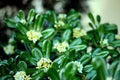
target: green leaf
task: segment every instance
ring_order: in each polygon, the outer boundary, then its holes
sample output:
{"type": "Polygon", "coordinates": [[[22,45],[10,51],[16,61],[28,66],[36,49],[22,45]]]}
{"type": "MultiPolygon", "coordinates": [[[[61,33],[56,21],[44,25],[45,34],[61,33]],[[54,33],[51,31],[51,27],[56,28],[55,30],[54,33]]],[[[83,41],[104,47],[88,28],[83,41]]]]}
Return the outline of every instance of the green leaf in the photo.
{"type": "Polygon", "coordinates": [[[3,60],[2,62],[0,59],[0,66],[4,65],[2,66],[7,65],[8,65],[8,64],[7,60],[3,60]]]}
{"type": "Polygon", "coordinates": [[[56,69],[52,68],[50,68],[47,73],[48,73],[48,74],[51,78],[53,80],[60,80],[58,72],[57,73],[56,69]]]}
{"type": "Polygon", "coordinates": [[[8,74],[7,75],[1,76],[0,75],[0,80],[13,80],[12,76],[8,74]]]}
{"type": "Polygon", "coordinates": [[[116,34],[111,33],[107,33],[109,34],[106,34],[105,38],[108,39],[109,44],[110,43],[114,41],[115,35],[116,34]]]}
{"type": "Polygon", "coordinates": [[[96,80],[106,80],[108,74],[107,73],[106,63],[105,62],[103,58],[99,57],[94,57],[96,58],[93,58],[92,62],[93,66],[97,73],[96,80]]]}
{"type": "Polygon", "coordinates": [[[60,80],[74,80],[75,76],[77,72],[77,66],[72,62],[70,62],[66,64],[68,65],[64,66],[66,67],[62,69],[59,74],[60,76],[60,80]]]}
{"type": "Polygon", "coordinates": [[[32,65],[36,66],[37,64],[37,60],[36,59],[31,57],[29,60],[29,61],[31,64],[32,65]]]}
{"type": "Polygon", "coordinates": [[[87,54],[85,54],[81,57],[80,62],[84,65],[91,61],[91,56],[87,54]]]}
{"type": "Polygon", "coordinates": [[[54,60],[54,63],[57,63],[59,66],[59,68],[64,67],[68,61],[67,56],[65,55],[63,55],[59,57],[54,60]]]}
{"type": "Polygon", "coordinates": [[[5,20],[5,24],[9,27],[12,28],[16,28],[16,21],[15,20],[6,18],[5,20]]]}
{"type": "Polygon", "coordinates": [[[88,23],[91,28],[94,29],[94,27],[92,23],[88,23]]]}
{"type": "Polygon", "coordinates": [[[85,78],[85,80],[97,80],[95,79],[96,75],[96,71],[94,70],[93,70],[89,72],[88,72],[85,78]]]}
{"type": "Polygon", "coordinates": [[[48,17],[47,18],[49,21],[50,22],[53,24],[55,23],[56,20],[57,22],[57,17],[55,13],[56,12],[51,11],[47,11],[46,13],[48,17]]]}
{"type": "Polygon", "coordinates": [[[82,14],[75,12],[77,13],[71,14],[67,17],[68,24],[69,23],[73,22],[71,21],[75,22],[75,20],[80,19],[81,15],[82,14]]]}
{"type": "Polygon", "coordinates": [[[75,46],[81,44],[82,42],[81,38],[76,38],[78,39],[73,40],[71,44],[69,45],[71,46],[75,46]]]}
{"type": "Polygon", "coordinates": [[[84,70],[85,72],[89,72],[93,70],[93,66],[91,64],[87,64],[89,65],[84,66],[84,70]]]}
{"type": "Polygon", "coordinates": [[[113,79],[118,80],[119,80],[120,76],[119,77],[120,71],[120,60],[112,62],[111,66],[110,64],[109,73],[110,71],[110,77],[111,75],[113,79]]]}
{"type": "Polygon", "coordinates": [[[20,57],[22,59],[26,61],[29,61],[31,57],[31,55],[24,51],[25,52],[21,52],[20,57]]]}
{"type": "Polygon", "coordinates": [[[27,19],[28,22],[32,22],[35,16],[35,10],[33,9],[31,9],[28,14],[27,19]]]}
{"type": "Polygon", "coordinates": [[[95,56],[93,57],[97,56],[102,57],[106,57],[109,53],[109,51],[103,51],[99,52],[93,55],[95,56]]]}
{"type": "Polygon", "coordinates": [[[19,10],[17,17],[19,17],[21,19],[25,19],[25,14],[23,10],[19,10]]]}
{"type": "Polygon", "coordinates": [[[89,13],[88,16],[92,23],[95,24],[95,20],[93,14],[91,13],[89,13]]]}
{"type": "Polygon", "coordinates": [[[17,31],[21,32],[24,36],[28,30],[26,28],[22,23],[18,22],[16,25],[16,27],[17,31]]]}
{"type": "Polygon", "coordinates": [[[55,31],[55,29],[53,28],[47,28],[49,29],[44,29],[46,30],[42,31],[43,38],[46,39],[52,37],[55,31]]]}
{"type": "Polygon", "coordinates": [[[18,70],[22,71],[26,71],[27,70],[27,66],[26,62],[22,61],[21,61],[16,65],[18,66],[18,70]]]}
{"type": "Polygon", "coordinates": [[[35,20],[36,18],[34,25],[35,30],[40,31],[43,24],[43,15],[38,15],[40,14],[36,15],[36,16],[35,20]]]}
{"type": "Polygon", "coordinates": [[[43,55],[41,51],[39,50],[41,49],[35,48],[32,50],[32,53],[33,57],[37,59],[38,61],[42,56],[43,58],[43,55]]]}
{"type": "Polygon", "coordinates": [[[116,30],[117,30],[117,25],[113,24],[105,24],[104,27],[105,25],[105,30],[111,31],[116,30]]]}
{"type": "Polygon", "coordinates": [[[93,57],[102,50],[99,48],[97,48],[93,51],[92,56],[93,57]]]}
{"type": "Polygon", "coordinates": [[[118,40],[111,42],[110,45],[114,47],[120,47],[120,40],[118,40]]]}
{"type": "Polygon", "coordinates": [[[88,46],[84,45],[80,44],[82,45],[70,46],[71,49],[75,49],[75,51],[85,50],[84,49],[88,46]]]}
{"type": "Polygon", "coordinates": [[[59,57],[54,60],[54,62],[60,65],[61,63],[62,65],[63,59],[67,58],[65,56],[65,55],[63,55],[59,57]]]}
{"type": "Polygon", "coordinates": [[[8,60],[8,64],[12,64],[14,61],[14,59],[13,58],[9,58],[8,60]]]}
{"type": "Polygon", "coordinates": [[[70,45],[71,50],[72,49],[75,49],[77,51],[84,50],[87,46],[83,44],[81,44],[82,42],[81,38],[78,38],[74,40],[73,41],[70,45]]]}
{"type": "Polygon", "coordinates": [[[101,21],[101,19],[100,14],[99,16],[98,14],[96,18],[98,23],[99,25],[101,21]]]}
{"type": "Polygon", "coordinates": [[[31,76],[33,80],[41,80],[45,74],[44,69],[38,69],[40,70],[36,70],[31,76]]]}
{"type": "Polygon", "coordinates": [[[63,32],[62,37],[62,41],[69,41],[71,36],[71,32],[72,33],[70,29],[67,29],[63,32]]]}
{"type": "Polygon", "coordinates": [[[52,45],[50,40],[45,40],[43,43],[42,51],[43,51],[45,57],[49,58],[50,57],[50,53],[52,48],[52,45]]]}

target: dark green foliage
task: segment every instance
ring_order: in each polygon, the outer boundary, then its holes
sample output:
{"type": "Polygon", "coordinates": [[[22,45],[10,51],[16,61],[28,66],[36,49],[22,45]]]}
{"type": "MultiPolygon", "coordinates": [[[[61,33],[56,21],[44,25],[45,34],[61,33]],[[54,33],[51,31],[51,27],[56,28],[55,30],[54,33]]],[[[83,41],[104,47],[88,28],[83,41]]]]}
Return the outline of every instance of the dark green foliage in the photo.
{"type": "MultiPolygon", "coordinates": [[[[12,57],[7,60],[0,60],[0,79],[3,80],[8,79],[13,80],[15,74],[19,71],[25,71],[27,75],[31,75],[29,76],[34,80],[48,80],[49,78],[53,80],[107,80],[108,78],[112,78],[114,80],[120,80],[119,73],[120,75],[120,36],[116,37],[117,26],[113,24],[105,23],[106,24],[101,24],[101,18],[98,14],[95,18],[90,12],[88,15],[91,21],[89,24],[92,29],[86,32],[84,32],[84,31],[81,25],[82,25],[80,21],[81,19],[81,15],[80,13],[73,10],[72,10],[67,14],[62,14],[63,19],[59,19],[60,15],[55,14],[54,11],[47,11],[46,13],[42,14],[36,14],[34,10],[33,9],[29,11],[27,18],[26,18],[24,13],[21,9],[17,16],[13,19],[6,19],[6,23],[10,28],[14,28],[14,39],[21,44],[22,44],[23,49],[18,49],[16,46],[14,50],[17,51],[12,54],[15,56],[7,55],[12,57]],[[43,59],[45,61],[40,61],[43,59]],[[109,65],[110,67],[106,66],[109,65]]],[[[19,47],[20,45],[15,44],[19,47]]],[[[3,46],[3,50],[4,48],[6,46],[3,46]]]]}

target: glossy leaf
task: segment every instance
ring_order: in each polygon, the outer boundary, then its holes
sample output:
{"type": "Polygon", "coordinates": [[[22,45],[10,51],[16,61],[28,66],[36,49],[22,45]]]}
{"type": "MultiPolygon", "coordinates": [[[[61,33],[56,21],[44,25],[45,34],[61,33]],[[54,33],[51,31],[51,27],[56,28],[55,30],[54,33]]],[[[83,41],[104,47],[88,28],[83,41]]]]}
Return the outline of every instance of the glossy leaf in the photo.
{"type": "Polygon", "coordinates": [[[32,22],[35,16],[35,12],[34,9],[31,9],[28,14],[27,19],[28,22],[32,22]]]}
{"type": "Polygon", "coordinates": [[[52,48],[52,45],[50,40],[45,40],[43,43],[42,51],[43,51],[45,57],[49,58],[50,57],[50,53],[52,48]]]}
{"type": "Polygon", "coordinates": [[[90,62],[91,58],[91,56],[87,54],[85,54],[81,57],[80,61],[83,65],[88,64],[86,63],[90,62]]]}
{"type": "Polygon", "coordinates": [[[95,24],[95,20],[93,14],[91,13],[89,13],[88,16],[92,23],[95,24]]]}
{"type": "Polygon", "coordinates": [[[47,28],[49,29],[44,29],[46,30],[42,31],[43,38],[46,39],[52,37],[55,31],[54,28],[47,28]]]}
{"type": "Polygon", "coordinates": [[[17,66],[18,66],[18,70],[22,71],[26,71],[27,67],[27,66],[26,62],[22,61],[20,61],[17,66]]]}
{"type": "Polygon", "coordinates": [[[103,58],[99,57],[94,57],[96,58],[93,58],[92,62],[93,66],[97,73],[96,79],[102,80],[106,80],[108,74],[107,73],[106,64],[103,58]]]}
{"type": "Polygon", "coordinates": [[[71,37],[71,33],[72,33],[70,29],[66,29],[63,34],[62,36],[62,40],[65,41],[69,41],[71,37]]]}
{"type": "Polygon", "coordinates": [[[32,51],[32,53],[33,57],[37,59],[38,61],[42,56],[43,58],[43,55],[41,51],[37,48],[34,48],[32,51]]]}

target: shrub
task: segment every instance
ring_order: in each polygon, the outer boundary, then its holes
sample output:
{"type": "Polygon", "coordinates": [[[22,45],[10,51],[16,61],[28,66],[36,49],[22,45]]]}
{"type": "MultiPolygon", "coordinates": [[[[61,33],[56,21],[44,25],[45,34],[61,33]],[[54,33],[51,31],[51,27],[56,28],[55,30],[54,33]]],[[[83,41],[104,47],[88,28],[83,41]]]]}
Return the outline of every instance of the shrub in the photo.
{"type": "Polygon", "coordinates": [[[91,13],[87,14],[91,21],[89,25],[91,28],[91,30],[87,31],[84,30],[82,25],[80,21],[81,21],[81,15],[80,13],[75,11],[76,10],[72,10],[67,14],[55,14],[54,11],[48,11],[43,14],[36,14],[34,10],[32,8],[32,11],[31,9],[26,17],[24,13],[21,9],[16,17],[13,19],[6,18],[5,23],[9,26],[7,27],[15,29],[9,40],[7,45],[2,46],[4,51],[9,57],[9,59],[0,61],[0,80],[31,80],[29,79],[36,80],[89,80],[120,80],[119,74],[120,74],[120,37],[117,33],[117,26],[113,24],[105,23],[101,23],[101,19],[99,15],[98,14],[95,18],[91,13]]]}

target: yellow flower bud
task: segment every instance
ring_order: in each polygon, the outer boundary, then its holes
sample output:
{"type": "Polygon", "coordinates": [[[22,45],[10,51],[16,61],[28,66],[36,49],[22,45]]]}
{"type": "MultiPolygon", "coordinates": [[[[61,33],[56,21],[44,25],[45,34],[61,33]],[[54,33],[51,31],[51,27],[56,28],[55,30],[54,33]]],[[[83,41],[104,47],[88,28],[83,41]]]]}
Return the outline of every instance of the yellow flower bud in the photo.
{"type": "Polygon", "coordinates": [[[55,23],[54,27],[56,28],[60,28],[64,26],[66,24],[61,20],[57,21],[59,22],[55,21],[55,23]]]}
{"type": "Polygon", "coordinates": [[[49,59],[45,58],[41,58],[40,61],[37,62],[37,67],[35,68],[39,69],[42,68],[49,69],[51,67],[52,61],[49,59]]]}
{"type": "Polygon", "coordinates": [[[7,55],[12,55],[14,53],[14,49],[15,47],[13,45],[9,44],[7,46],[3,47],[3,49],[7,55]]]}
{"type": "Polygon", "coordinates": [[[86,32],[82,29],[78,28],[74,28],[73,31],[73,37],[77,38],[83,36],[87,35],[86,34],[86,32]]]}
{"type": "Polygon", "coordinates": [[[33,31],[35,30],[31,30],[26,33],[26,34],[29,40],[34,42],[34,43],[41,38],[39,37],[42,37],[42,34],[39,32],[33,31]]]}
{"type": "Polygon", "coordinates": [[[60,43],[56,43],[54,46],[54,48],[56,48],[61,54],[61,52],[65,52],[69,46],[69,44],[68,43],[64,41],[65,42],[60,43]]]}
{"type": "Polygon", "coordinates": [[[26,72],[22,71],[17,72],[14,76],[14,79],[17,80],[30,80],[31,78],[31,77],[26,75],[26,72]]]}

